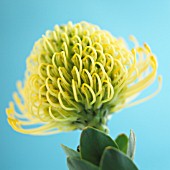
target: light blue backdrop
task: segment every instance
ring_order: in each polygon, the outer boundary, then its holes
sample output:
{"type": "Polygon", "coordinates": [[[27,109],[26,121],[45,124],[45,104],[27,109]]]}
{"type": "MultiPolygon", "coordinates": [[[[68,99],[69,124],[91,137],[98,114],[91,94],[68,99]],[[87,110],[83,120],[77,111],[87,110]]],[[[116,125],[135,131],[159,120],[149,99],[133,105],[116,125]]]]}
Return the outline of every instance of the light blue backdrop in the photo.
{"type": "MultiPolygon", "coordinates": [[[[80,132],[78,131],[50,136],[40,137],[20,134],[12,130],[10,126],[7,124],[5,110],[10,100],[12,100],[12,94],[16,89],[15,82],[20,79],[23,79],[25,68],[25,61],[31,50],[35,41],[48,29],[53,29],[54,24],[65,24],[70,20],[76,23],[84,20],[98,25],[102,28],[108,30],[115,36],[121,36],[127,39],[130,34],[134,34],[139,40],[141,44],[146,41],[151,47],[154,53],[157,55],[159,63],[159,74],[162,74],[164,79],[163,84],[163,88],[160,94],[153,99],[147,102],[132,108],[125,109],[113,116],[109,124],[110,132],[111,136],[114,137],[121,132],[129,133],[130,127],[134,130],[137,136],[137,148],[135,161],[141,170],[170,170],[170,164],[169,158],[170,148],[170,109],[169,111],[170,101],[169,97],[170,95],[170,2],[162,0],[158,1],[154,0],[150,1],[145,0],[141,1],[118,1],[110,0],[101,1],[87,0],[83,1],[31,0],[0,0],[0,93],[0,170],[66,170],[66,157],[61,149],[60,144],[62,143],[75,149],[78,144],[80,132]]],[[[147,92],[149,93],[157,88],[154,84],[147,92]]]]}

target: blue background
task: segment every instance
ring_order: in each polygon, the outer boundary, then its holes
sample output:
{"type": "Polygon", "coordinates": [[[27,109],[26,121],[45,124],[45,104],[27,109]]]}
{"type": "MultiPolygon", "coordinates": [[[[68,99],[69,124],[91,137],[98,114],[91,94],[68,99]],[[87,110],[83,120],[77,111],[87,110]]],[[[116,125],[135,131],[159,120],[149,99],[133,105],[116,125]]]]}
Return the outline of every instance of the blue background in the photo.
{"type": "MultiPolygon", "coordinates": [[[[8,102],[12,99],[12,94],[16,89],[16,81],[24,78],[25,66],[25,61],[31,50],[35,41],[40,38],[43,33],[48,29],[53,29],[55,24],[65,24],[70,20],[76,23],[84,20],[98,25],[103,29],[109,30],[113,35],[127,39],[130,34],[136,35],[140,43],[147,42],[150,46],[152,50],[157,56],[159,63],[159,68],[158,72],[163,75],[163,90],[153,99],[140,105],[130,108],[125,109],[113,116],[109,123],[110,133],[113,138],[118,134],[124,132],[128,134],[131,127],[135,131],[137,138],[137,147],[135,161],[141,170],[170,170],[169,154],[170,150],[170,110],[169,112],[170,100],[169,98],[170,94],[170,1],[157,0],[149,1],[145,0],[141,1],[113,1],[109,0],[101,1],[97,1],[89,0],[83,1],[31,0],[0,0],[0,93],[0,170],[66,170],[66,157],[59,145],[62,143],[75,149],[78,144],[80,132],[77,131],[42,137],[19,134],[11,129],[6,120],[5,108],[8,106],[8,102]]],[[[145,94],[150,93],[156,89],[156,84],[143,93],[145,94]]]]}

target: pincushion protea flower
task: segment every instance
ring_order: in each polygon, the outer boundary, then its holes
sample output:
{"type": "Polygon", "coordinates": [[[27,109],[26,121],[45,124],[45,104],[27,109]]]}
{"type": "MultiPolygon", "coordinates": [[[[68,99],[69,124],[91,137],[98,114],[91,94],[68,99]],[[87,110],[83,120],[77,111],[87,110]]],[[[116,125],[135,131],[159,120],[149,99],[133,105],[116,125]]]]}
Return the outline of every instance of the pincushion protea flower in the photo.
{"type": "Polygon", "coordinates": [[[85,22],[83,22],[73,25],[70,21],[67,25],[59,26],[55,26],[54,31],[47,31],[35,44],[31,54],[27,60],[27,69],[24,84],[18,82],[19,95],[14,92],[14,100],[21,113],[16,113],[13,101],[7,110],[8,120],[9,124],[17,131],[22,133],[39,135],[48,134],[53,134],[62,131],[68,131],[76,129],[81,129],[87,126],[92,126],[102,130],[107,130],[106,122],[111,114],[125,107],[140,103],[156,94],[159,89],[153,94],[146,98],[132,103],[131,101],[143,90],[153,83],[156,77],[157,71],[157,60],[146,43],[143,47],[140,47],[134,37],[130,37],[136,46],[130,51],[123,39],[118,39],[112,36],[109,32],[102,30],[98,27],[85,22]]]}

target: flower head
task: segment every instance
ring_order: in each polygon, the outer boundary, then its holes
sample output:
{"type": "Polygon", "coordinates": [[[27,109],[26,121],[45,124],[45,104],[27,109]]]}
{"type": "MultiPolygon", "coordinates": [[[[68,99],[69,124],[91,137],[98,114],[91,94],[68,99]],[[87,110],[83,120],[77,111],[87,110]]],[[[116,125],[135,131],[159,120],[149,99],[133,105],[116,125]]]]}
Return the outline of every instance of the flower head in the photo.
{"type": "Polygon", "coordinates": [[[27,68],[24,83],[19,82],[18,85],[19,94],[14,92],[14,100],[21,113],[17,113],[12,102],[7,110],[8,120],[9,124],[18,132],[29,134],[51,134],[63,131],[67,131],[77,129],[81,129],[88,125],[101,129],[106,129],[106,122],[111,114],[125,107],[139,103],[153,96],[157,91],[149,97],[133,103],[130,102],[143,90],[153,83],[156,77],[157,71],[157,60],[146,43],[143,47],[140,47],[134,37],[130,37],[136,46],[130,51],[123,39],[118,39],[112,36],[109,32],[102,30],[98,27],[85,22],[83,22],[73,25],[70,21],[67,25],[59,26],[55,26],[54,31],[48,31],[36,42],[32,51],[27,60],[27,68]]]}

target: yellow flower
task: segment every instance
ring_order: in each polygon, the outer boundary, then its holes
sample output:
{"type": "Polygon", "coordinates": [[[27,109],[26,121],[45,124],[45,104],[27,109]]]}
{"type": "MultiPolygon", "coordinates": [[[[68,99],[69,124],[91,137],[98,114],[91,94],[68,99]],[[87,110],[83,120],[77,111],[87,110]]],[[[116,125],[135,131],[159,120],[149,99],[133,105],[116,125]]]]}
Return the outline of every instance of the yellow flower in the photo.
{"type": "Polygon", "coordinates": [[[27,67],[24,84],[18,81],[18,86],[19,94],[14,93],[14,100],[21,113],[16,112],[12,101],[7,111],[8,121],[15,131],[27,134],[33,134],[40,135],[57,133],[61,131],[68,131],[76,129],[81,129],[88,125],[93,126],[99,129],[103,130],[107,129],[106,123],[111,114],[123,108],[137,104],[146,100],[154,96],[160,90],[161,82],[156,92],[149,96],[138,101],[132,102],[136,96],[154,82],[157,74],[157,60],[146,43],[143,47],[140,47],[134,37],[129,38],[134,42],[135,47],[130,51],[123,39],[118,39],[112,36],[109,32],[105,31],[94,25],[84,22],[73,25],[70,21],[67,25],[59,26],[55,26],[54,31],[47,31],[35,44],[31,54],[27,60],[27,67]]]}

